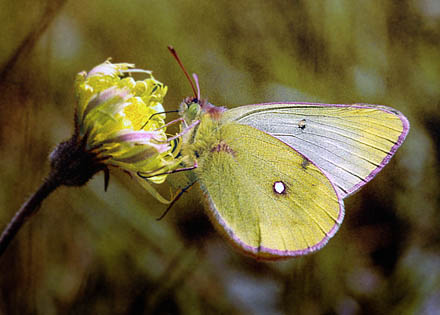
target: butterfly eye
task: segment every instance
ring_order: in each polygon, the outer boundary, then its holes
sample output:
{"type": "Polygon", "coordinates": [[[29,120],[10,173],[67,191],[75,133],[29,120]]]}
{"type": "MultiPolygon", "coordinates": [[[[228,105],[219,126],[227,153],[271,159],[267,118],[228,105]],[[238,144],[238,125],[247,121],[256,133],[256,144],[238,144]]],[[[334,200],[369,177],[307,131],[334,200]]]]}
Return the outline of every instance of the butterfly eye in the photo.
{"type": "Polygon", "coordinates": [[[194,102],[189,105],[187,113],[191,120],[196,118],[199,115],[201,108],[199,104],[195,102],[194,102]]]}
{"type": "Polygon", "coordinates": [[[286,190],[286,188],[285,184],[281,181],[275,181],[273,185],[273,189],[276,194],[284,194],[286,190]]]}

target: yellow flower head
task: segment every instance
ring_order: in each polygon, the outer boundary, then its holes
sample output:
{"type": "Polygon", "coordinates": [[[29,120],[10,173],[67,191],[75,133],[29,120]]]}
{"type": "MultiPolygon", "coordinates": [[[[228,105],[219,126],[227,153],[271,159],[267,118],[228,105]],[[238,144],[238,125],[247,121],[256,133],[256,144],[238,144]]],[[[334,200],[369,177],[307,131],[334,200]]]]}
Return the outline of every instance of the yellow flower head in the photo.
{"type": "MultiPolygon", "coordinates": [[[[75,89],[78,100],[75,116],[75,134],[77,139],[82,139],[85,150],[93,152],[97,160],[106,165],[116,166],[130,172],[155,175],[166,172],[171,165],[177,165],[168,143],[165,131],[165,116],[162,102],[168,88],[153,77],[150,71],[138,69],[133,69],[134,65],[125,63],[112,64],[109,60],[92,69],[89,73],[82,72],[77,75],[75,89]],[[131,76],[135,72],[148,78],[137,81],[131,76]]],[[[162,183],[167,175],[160,175],[148,178],[151,182],[162,183]]],[[[151,188],[144,179],[140,179],[142,184],[151,192],[151,188]]],[[[154,193],[156,198],[160,198],[154,193]]]]}

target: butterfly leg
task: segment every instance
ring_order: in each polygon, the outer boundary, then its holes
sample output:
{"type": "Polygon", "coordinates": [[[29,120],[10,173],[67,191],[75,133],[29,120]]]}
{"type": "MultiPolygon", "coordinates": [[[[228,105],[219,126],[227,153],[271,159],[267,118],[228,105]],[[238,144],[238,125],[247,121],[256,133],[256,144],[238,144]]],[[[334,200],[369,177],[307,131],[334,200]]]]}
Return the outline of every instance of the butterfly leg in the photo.
{"type": "Polygon", "coordinates": [[[194,185],[196,181],[194,181],[194,182],[183,188],[178,192],[171,202],[167,208],[160,217],[155,220],[159,221],[165,217],[165,216],[176,202],[180,199],[180,197],[194,185]]]}
{"type": "Polygon", "coordinates": [[[164,125],[157,129],[155,130],[157,131],[161,129],[163,129],[176,123],[182,122],[183,120],[183,118],[180,118],[173,120],[164,125]]]}
{"type": "Polygon", "coordinates": [[[147,179],[152,177],[164,175],[171,174],[184,171],[189,171],[194,169],[198,167],[197,162],[195,162],[193,166],[177,169],[161,173],[157,174],[153,174],[149,175],[143,174],[142,173],[138,171],[137,174],[140,177],[144,179],[147,179]]]}
{"type": "MultiPolygon", "coordinates": [[[[155,113],[149,117],[149,118],[143,125],[140,129],[142,130],[155,115],[157,115],[169,113],[178,112],[177,110],[172,110],[174,111],[169,111],[159,112],[155,113]]],[[[182,120],[179,118],[157,129],[158,130],[159,130],[166,127],[172,123],[176,121],[182,120]]]]}
{"type": "Polygon", "coordinates": [[[176,135],[170,138],[168,138],[167,142],[170,142],[184,135],[185,134],[200,123],[200,120],[197,120],[195,121],[183,130],[183,131],[176,135]]]}

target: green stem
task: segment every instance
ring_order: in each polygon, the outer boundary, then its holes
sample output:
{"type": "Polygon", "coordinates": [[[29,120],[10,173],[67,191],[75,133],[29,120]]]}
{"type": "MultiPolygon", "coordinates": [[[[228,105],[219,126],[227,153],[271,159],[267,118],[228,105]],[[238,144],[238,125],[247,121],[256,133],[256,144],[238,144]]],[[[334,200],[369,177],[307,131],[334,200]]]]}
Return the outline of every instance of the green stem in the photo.
{"type": "Polygon", "coordinates": [[[26,201],[16,213],[8,225],[4,230],[0,237],[0,258],[8,246],[20,229],[25,222],[29,217],[37,212],[41,204],[51,192],[61,185],[60,181],[58,177],[51,174],[44,182],[34,194],[26,201]]]}

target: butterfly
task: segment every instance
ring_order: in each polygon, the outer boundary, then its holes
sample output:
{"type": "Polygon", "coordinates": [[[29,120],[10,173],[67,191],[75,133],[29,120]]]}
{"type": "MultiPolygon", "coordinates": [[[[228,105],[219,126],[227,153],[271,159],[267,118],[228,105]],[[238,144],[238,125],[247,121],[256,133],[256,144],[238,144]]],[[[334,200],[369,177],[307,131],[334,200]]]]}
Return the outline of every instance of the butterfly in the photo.
{"type": "Polygon", "coordinates": [[[409,123],[406,117],[398,111],[390,107],[357,103],[352,105],[286,102],[248,105],[230,109],[214,106],[196,94],[181,103],[179,112],[183,130],[179,146],[186,183],[181,190],[182,194],[191,184],[198,183],[204,194],[208,214],[217,229],[236,247],[245,253],[259,259],[273,260],[308,254],[322,248],[337,231],[344,218],[344,206],[343,199],[355,192],[372,179],[389,161],[403,142],[409,131],[409,123]]]}

